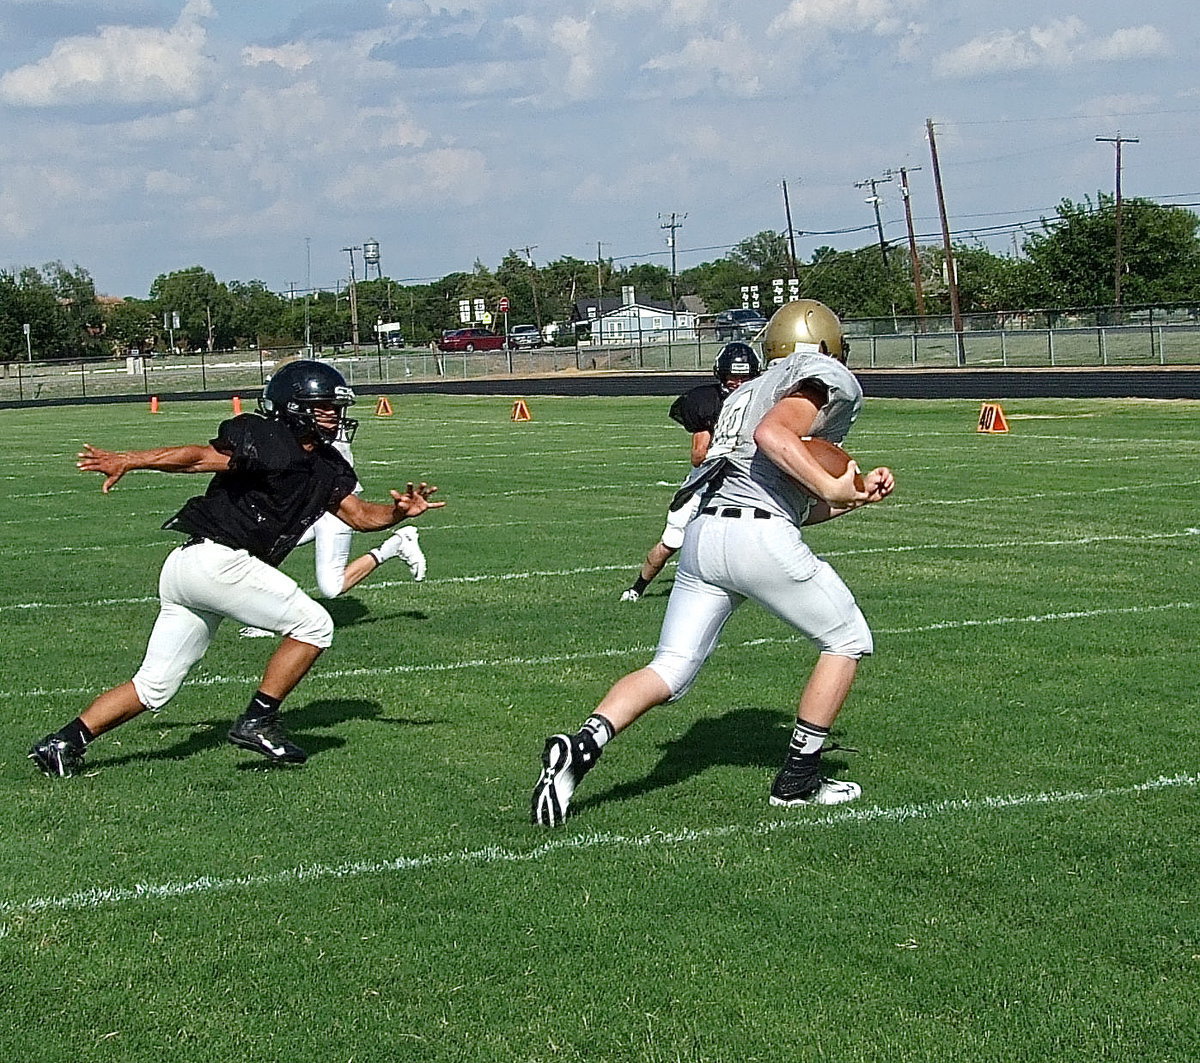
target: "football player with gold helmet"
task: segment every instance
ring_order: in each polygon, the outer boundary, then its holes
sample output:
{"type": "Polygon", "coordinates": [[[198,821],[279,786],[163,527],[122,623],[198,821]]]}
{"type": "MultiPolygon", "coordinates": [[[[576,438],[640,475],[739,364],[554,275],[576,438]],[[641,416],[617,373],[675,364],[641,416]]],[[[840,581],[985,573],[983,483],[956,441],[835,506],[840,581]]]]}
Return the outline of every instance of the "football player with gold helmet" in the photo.
{"type": "Polygon", "coordinates": [[[818,648],[819,658],[802,692],[787,756],[770,789],[771,805],[831,805],[854,800],[862,794],[859,784],[826,778],[821,770],[821,749],[851,687],[860,659],[873,651],[872,634],[850,591],[829,564],[816,556],[802,539],[801,526],[821,522],[883,500],[894,491],[894,476],[886,466],[872,469],[856,487],[857,466],[852,462],[840,477],[825,471],[802,441],[815,436],[840,444],[860,412],[863,392],[844,362],[848,350],[838,317],[821,303],[803,298],[780,307],[765,329],[762,348],[769,363],[761,376],[739,387],[722,408],[706,460],[685,482],[671,506],[677,508],[699,493],[700,513],[688,526],[656,653],[649,665],[618,680],[576,733],[552,735],[546,742],[530,811],[534,823],[552,827],[564,821],[575,786],[600,756],[604,744],[654,706],[683,696],[716,646],[724,623],[748,597],[805,634],[818,648]]]}

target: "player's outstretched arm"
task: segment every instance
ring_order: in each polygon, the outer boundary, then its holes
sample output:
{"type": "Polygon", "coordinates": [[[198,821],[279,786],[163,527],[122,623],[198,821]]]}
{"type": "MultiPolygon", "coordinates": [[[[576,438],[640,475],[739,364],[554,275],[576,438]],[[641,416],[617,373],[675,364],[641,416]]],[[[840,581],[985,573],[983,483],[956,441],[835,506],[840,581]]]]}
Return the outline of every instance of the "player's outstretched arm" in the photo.
{"type": "Polygon", "coordinates": [[[374,531],[389,528],[407,518],[415,517],[432,508],[443,508],[446,502],[429,500],[438,488],[423,482],[415,485],[409,481],[404,492],[390,491],[392,505],[368,502],[355,495],[348,495],[335,512],[341,520],[357,531],[374,531]]]}
{"type": "Polygon", "coordinates": [[[182,473],[212,473],[228,470],[231,456],[219,452],[210,445],[184,445],[140,451],[112,452],[86,443],[78,456],[77,467],[86,472],[98,472],[105,476],[101,490],[106,493],[128,472],[140,469],[182,473]]]}

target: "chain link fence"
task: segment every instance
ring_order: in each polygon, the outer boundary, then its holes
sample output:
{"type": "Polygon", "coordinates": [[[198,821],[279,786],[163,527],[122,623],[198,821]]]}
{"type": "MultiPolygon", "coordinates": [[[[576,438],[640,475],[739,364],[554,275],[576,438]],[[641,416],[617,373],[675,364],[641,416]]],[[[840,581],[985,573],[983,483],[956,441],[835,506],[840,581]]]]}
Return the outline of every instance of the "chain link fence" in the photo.
{"type": "MultiPolygon", "coordinates": [[[[1191,319],[1130,321],[1119,324],[1078,324],[1078,318],[1057,312],[1057,324],[1042,324],[1034,315],[974,316],[961,334],[944,327],[950,320],[927,318],[920,329],[878,331],[879,321],[846,321],[851,349],[849,363],[852,369],[1200,366],[1200,322],[1191,319]]],[[[310,353],[336,366],[352,386],[363,388],[448,379],[545,377],[563,373],[630,371],[665,372],[710,369],[721,346],[708,330],[675,333],[643,331],[628,344],[580,344],[532,349],[444,353],[430,348],[391,350],[339,348],[310,353]]],[[[98,361],[9,362],[0,364],[0,403],[14,403],[198,393],[258,395],[276,363],[309,353],[301,347],[134,357],[98,361]]]]}

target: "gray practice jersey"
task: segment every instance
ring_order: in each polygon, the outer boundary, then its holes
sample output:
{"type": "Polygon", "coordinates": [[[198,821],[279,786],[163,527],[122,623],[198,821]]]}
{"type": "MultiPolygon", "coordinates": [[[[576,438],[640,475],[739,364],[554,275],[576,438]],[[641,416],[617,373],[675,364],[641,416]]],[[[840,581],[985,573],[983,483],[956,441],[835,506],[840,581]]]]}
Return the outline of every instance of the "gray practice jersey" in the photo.
{"type": "Polygon", "coordinates": [[[709,504],[757,507],[802,525],[813,498],[768,458],[760,454],[752,436],[758,424],[774,405],[809,383],[826,392],[828,400],[818,413],[810,434],[841,444],[861,410],[862,390],[854,375],[841,363],[827,355],[813,351],[801,351],[771,363],[761,376],[743,385],[724,403],[705,462],[689,479],[689,483],[699,483],[719,465],[724,469],[717,486],[706,498],[709,504]]]}

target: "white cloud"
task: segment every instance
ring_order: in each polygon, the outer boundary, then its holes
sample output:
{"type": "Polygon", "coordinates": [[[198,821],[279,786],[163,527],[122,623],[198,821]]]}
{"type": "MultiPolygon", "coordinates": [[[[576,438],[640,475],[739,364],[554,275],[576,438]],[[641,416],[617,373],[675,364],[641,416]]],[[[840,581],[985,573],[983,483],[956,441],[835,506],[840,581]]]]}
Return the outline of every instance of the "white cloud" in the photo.
{"type": "Polygon", "coordinates": [[[1169,41],[1157,28],[1149,25],[1119,29],[1108,37],[1098,41],[1088,43],[1082,50],[1082,57],[1090,60],[1101,61],[1118,61],[1165,56],[1171,52],[1169,41]]]}
{"type": "Polygon", "coordinates": [[[1150,94],[1117,94],[1088,100],[1078,107],[1079,114],[1090,115],[1119,116],[1131,114],[1138,114],[1156,109],[1159,105],[1159,98],[1150,94]]]}
{"type": "Polygon", "coordinates": [[[0,80],[0,100],[19,106],[32,107],[104,103],[137,104],[161,102],[188,103],[201,98],[209,79],[211,62],[205,55],[206,31],[201,21],[214,15],[210,0],[187,0],[176,24],[167,30],[104,25],[95,36],[67,38],[57,43],[47,57],[6,73],[0,80]]]}
{"type": "Polygon", "coordinates": [[[741,98],[753,97],[759,93],[761,86],[756,72],[759,67],[758,51],[746,40],[738,28],[730,26],[721,38],[703,37],[691,39],[677,52],[656,56],[644,64],[644,68],[673,76],[673,95],[677,98],[697,95],[715,87],[720,93],[741,98]]]}
{"type": "Polygon", "coordinates": [[[379,163],[354,163],[326,183],[325,196],[336,205],[343,207],[368,205],[372,208],[406,206],[427,208],[451,204],[466,205],[481,202],[489,191],[491,179],[486,160],[482,153],[472,149],[445,148],[406,158],[395,158],[379,163]]]}
{"type": "Polygon", "coordinates": [[[784,35],[794,33],[800,36],[815,32],[823,34],[868,32],[881,36],[897,36],[909,28],[904,16],[905,12],[918,10],[924,6],[924,0],[791,0],[786,9],[771,22],[767,30],[770,35],[784,35]]]}
{"type": "Polygon", "coordinates": [[[563,17],[554,22],[549,29],[549,40],[565,57],[567,65],[562,87],[568,97],[575,100],[588,98],[596,89],[602,72],[603,51],[592,23],[585,19],[563,17]]]}
{"type": "Polygon", "coordinates": [[[1042,68],[1057,68],[1080,62],[1101,62],[1134,59],[1167,54],[1169,46],[1165,37],[1152,26],[1123,28],[1104,38],[1090,38],[1085,23],[1075,15],[1023,30],[1000,30],[978,37],[946,53],[935,61],[935,72],[944,77],[973,77],[983,74],[1042,68]]]}
{"type": "Polygon", "coordinates": [[[249,66],[267,65],[272,64],[291,73],[298,73],[313,62],[311,51],[302,43],[290,43],[278,47],[248,46],[243,49],[242,54],[243,62],[249,66]]]}

